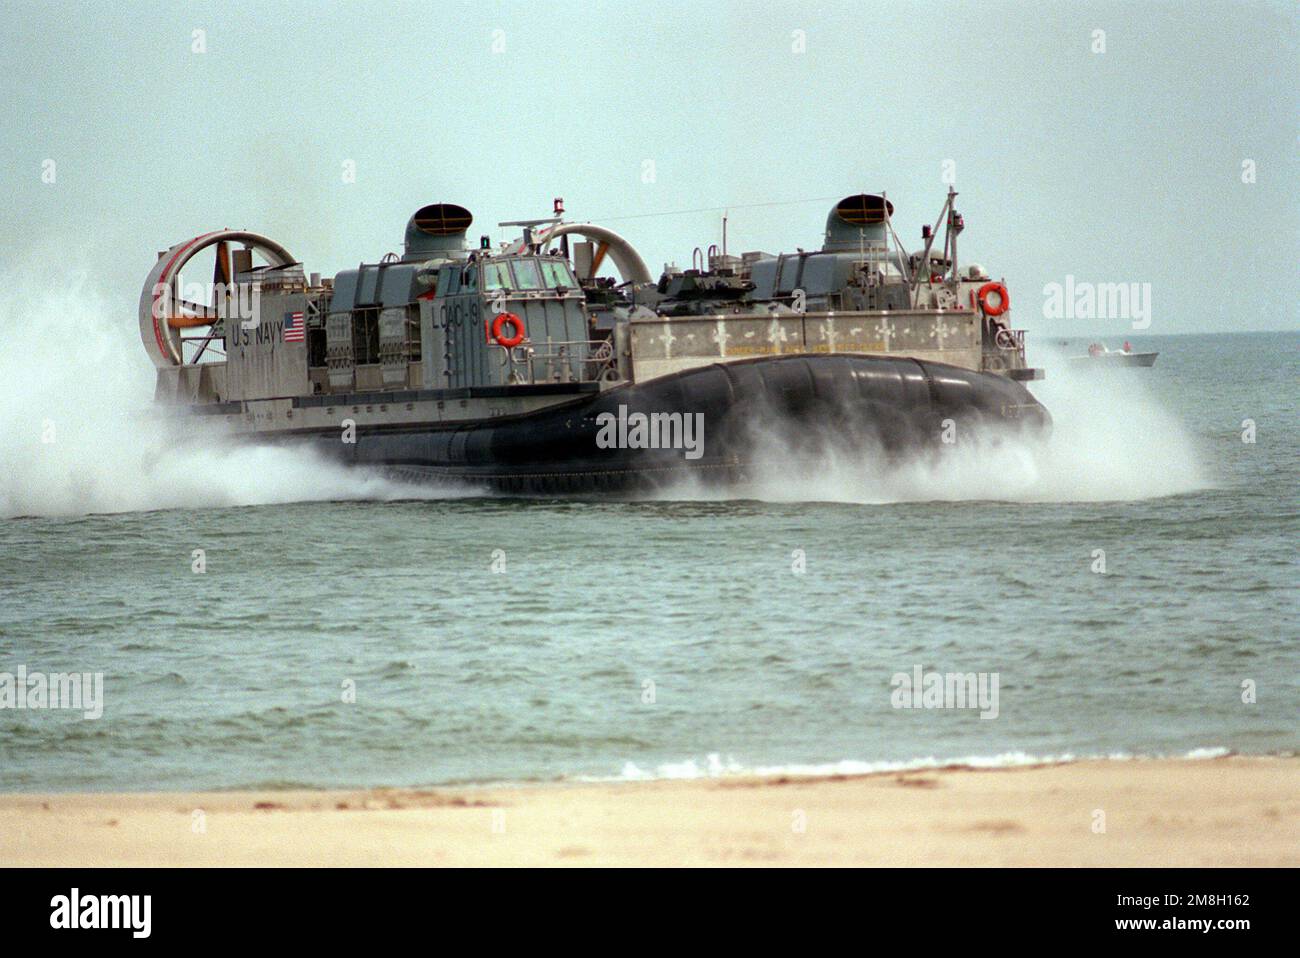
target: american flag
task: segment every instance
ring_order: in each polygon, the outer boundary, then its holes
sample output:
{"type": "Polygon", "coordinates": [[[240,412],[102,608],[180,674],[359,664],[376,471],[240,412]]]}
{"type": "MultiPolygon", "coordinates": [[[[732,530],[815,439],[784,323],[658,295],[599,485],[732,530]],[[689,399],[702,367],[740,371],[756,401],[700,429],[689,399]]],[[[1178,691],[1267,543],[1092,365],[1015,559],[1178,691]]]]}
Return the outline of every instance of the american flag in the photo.
{"type": "Polygon", "coordinates": [[[284,331],[283,338],[284,342],[303,342],[305,338],[305,329],[304,314],[300,312],[289,312],[284,315],[284,331]]]}

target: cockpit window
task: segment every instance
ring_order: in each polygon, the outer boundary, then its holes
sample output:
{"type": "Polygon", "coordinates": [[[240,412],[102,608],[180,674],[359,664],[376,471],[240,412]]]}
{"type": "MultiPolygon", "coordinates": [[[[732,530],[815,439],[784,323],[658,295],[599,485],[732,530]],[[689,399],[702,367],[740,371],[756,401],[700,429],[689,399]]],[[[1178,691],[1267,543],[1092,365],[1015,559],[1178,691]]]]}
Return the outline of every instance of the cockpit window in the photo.
{"type": "Polygon", "coordinates": [[[572,289],[578,288],[577,284],[569,270],[567,263],[560,260],[541,260],[541,266],[545,287],[550,288],[562,287],[572,289]]]}
{"type": "Polygon", "coordinates": [[[487,290],[512,289],[511,278],[506,263],[488,263],[483,266],[483,288],[487,290]]]}
{"type": "Polygon", "coordinates": [[[520,259],[513,261],[513,266],[516,283],[519,289],[542,289],[542,282],[536,261],[531,259],[520,259]]]}

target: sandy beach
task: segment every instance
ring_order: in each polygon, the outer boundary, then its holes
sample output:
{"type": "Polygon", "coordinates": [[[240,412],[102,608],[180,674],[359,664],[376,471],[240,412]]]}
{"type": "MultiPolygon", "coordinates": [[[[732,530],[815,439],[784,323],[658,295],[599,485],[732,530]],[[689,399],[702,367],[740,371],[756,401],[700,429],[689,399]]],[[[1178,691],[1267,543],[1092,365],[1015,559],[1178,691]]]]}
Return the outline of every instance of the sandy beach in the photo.
{"type": "Polygon", "coordinates": [[[12,794],[0,796],[0,865],[35,866],[636,865],[1129,866],[1279,866],[1300,864],[1300,759],[1227,757],[1221,759],[1106,761],[991,770],[951,769],[832,778],[719,779],[495,788],[252,793],[12,794]]]}

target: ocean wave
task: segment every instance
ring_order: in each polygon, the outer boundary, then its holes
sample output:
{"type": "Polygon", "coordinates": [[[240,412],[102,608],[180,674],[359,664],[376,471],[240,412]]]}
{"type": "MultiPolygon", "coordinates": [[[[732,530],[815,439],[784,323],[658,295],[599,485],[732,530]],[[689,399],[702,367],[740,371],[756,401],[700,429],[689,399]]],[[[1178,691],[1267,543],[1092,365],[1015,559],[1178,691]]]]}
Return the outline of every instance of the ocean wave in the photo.
{"type": "Polygon", "coordinates": [[[692,758],[679,762],[662,763],[649,771],[627,761],[619,774],[604,776],[573,776],[570,781],[593,782],[677,780],[791,776],[814,778],[867,775],[928,769],[973,769],[1006,768],[1068,764],[1081,761],[1105,760],[1118,761],[1170,759],[1206,760],[1238,754],[1224,746],[1210,746],[1173,754],[1116,752],[1105,754],[1076,754],[1033,755],[1019,750],[989,755],[971,755],[947,758],[921,757],[901,761],[893,760],[868,761],[847,759],[828,763],[768,765],[749,765],[714,752],[699,760],[692,758]]]}

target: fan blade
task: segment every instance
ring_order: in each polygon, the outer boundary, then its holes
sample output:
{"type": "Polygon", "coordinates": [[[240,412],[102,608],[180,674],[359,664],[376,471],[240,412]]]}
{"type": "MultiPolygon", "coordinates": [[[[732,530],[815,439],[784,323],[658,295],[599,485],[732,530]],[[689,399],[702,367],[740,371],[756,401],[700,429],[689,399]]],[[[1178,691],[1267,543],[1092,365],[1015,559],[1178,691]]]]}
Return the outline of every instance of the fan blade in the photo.
{"type": "Polygon", "coordinates": [[[609,249],[609,243],[602,241],[598,246],[594,256],[593,257],[588,279],[594,279],[609,249]]]}
{"type": "Polygon", "coordinates": [[[168,326],[174,329],[185,329],[203,326],[209,326],[217,322],[216,316],[170,316],[167,320],[168,326]]]}
{"type": "Polygon", "coordinates": [[[183,312],[188,312],[198,316],[209,317],[207,318],[214,319],[218,317],[219,311],[214,307],[183,300],[177,303],[178,308],[183,312]]]}
{"type": "Polygon", "coordinates": [[[227,241],[221,241],[216,246],[213,283],[229,286],[231,279],[231,264],[229,247],[227,241]]]}
{"type": "Polygon", "coordinates": [[[232,278],[230,253],[227,241],[221,241],[216,245],[215,252],[213,284],[213,308],[218,307],[220,299],[229,296],[232,278]]]}

